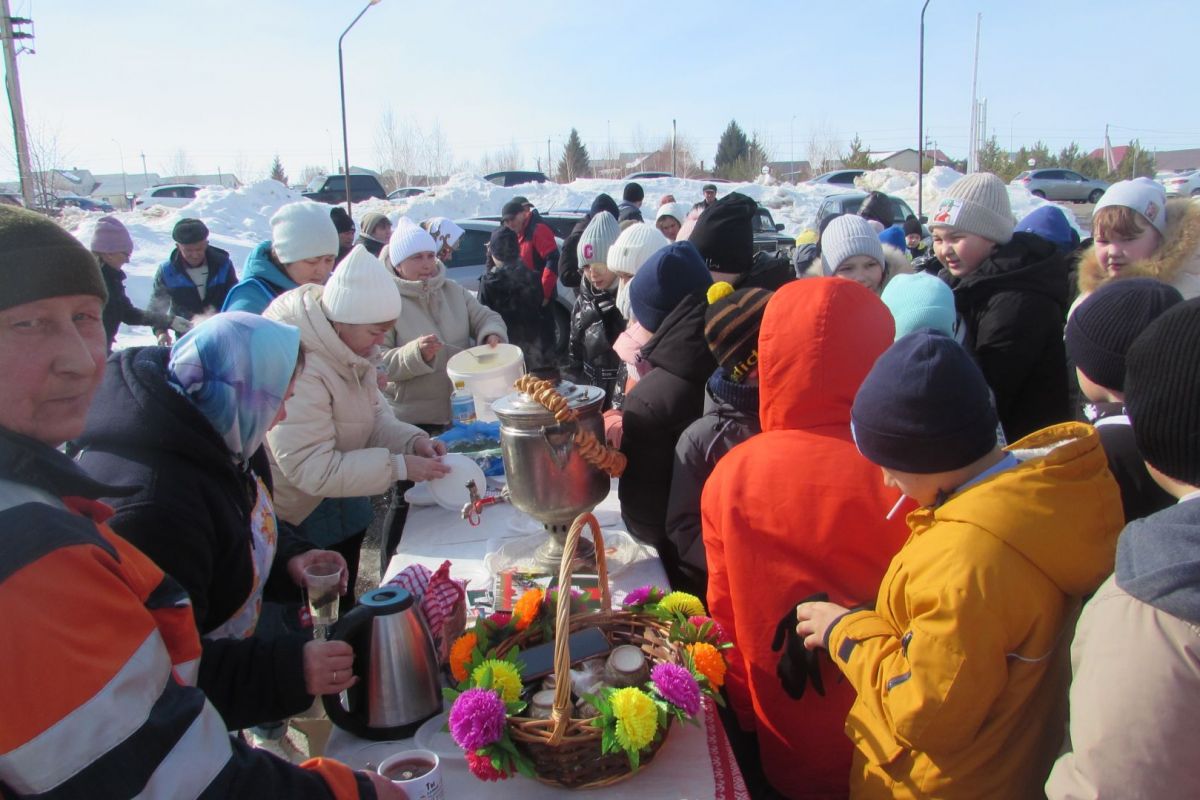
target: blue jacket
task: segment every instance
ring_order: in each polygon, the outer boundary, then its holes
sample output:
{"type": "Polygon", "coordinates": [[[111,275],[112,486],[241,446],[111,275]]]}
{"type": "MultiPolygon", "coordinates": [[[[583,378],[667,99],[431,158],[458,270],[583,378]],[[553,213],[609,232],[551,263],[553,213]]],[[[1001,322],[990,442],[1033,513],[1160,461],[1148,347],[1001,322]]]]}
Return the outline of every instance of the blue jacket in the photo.
{"type": "MultiPolygon", "coordinates": [[[[165,313],[172,317],[179,316],[190,320],[196,315],[222,309],[227,295],[239,280],[228,252],[209,245],[205,255],[208,271],[203,301],[196,285],[188,275],[178,248],[173,249],[168,259],[161,264],[156,271],[151,298],[147,310],[152,313],[165,313]]],[[[164,329],[155,328],[157,333],[164,329]]]]}
{"type": "Polygon", "coordinates": [[[242,279],[229,291],[221,311],[243,311],[261,315],[274,298],[298,286],[274,261],[270,255],[272,243],[268,240],[255,247],[249,255],[243,268],[242,279]]]}

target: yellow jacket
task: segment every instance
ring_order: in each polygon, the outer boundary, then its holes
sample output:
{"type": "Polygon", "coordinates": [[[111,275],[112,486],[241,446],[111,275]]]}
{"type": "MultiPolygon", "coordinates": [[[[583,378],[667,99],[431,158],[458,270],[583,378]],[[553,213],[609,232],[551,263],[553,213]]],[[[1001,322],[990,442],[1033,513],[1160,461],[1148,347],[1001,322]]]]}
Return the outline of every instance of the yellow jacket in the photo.
{"type": "Polygon", "coordinates": [[[1063,739],[1069,671],[1069,640],[1080,597],[1096,589],[1113,569],[1116,539],[1124,523],[1119,493],[1094,428],[1068,422],[1036,432],[1008,448],[1022,463],[967,487],[936,508],[921,508],[907,516],[912,536],[893,560],[881,584],[875,610],[846,614],[828,632],[829,653],[859,693],[847,719],[847,732],[857,747],[850,781],[854,798],[1041,798],[1043,785],[1063,739]]]}

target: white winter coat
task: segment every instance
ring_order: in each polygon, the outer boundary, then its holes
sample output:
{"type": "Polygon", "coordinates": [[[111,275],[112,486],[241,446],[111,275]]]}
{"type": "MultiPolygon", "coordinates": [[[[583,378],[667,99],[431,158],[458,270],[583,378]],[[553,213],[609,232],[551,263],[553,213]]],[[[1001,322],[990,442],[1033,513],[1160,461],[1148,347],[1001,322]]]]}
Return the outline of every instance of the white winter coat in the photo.
{"type": "Polygon", "coordinates": [[[324,498],[369,496],[383,493],[397,480],[405,478],[403,459],[393,459],[391,454],[411,454],[417,441],[426,435],[420,429],[396,419],[377,385],[375,365],[350,350],[338,337],[319,303],[324,286],[307,284],[278,296],[264,312],[265,317],[299,327],[306,363],[296,382],[294,395],[286,404],[287,417],[266,435],[274,484],[275,510],[279,517],[294,525],[302,522],[324,498]]]}

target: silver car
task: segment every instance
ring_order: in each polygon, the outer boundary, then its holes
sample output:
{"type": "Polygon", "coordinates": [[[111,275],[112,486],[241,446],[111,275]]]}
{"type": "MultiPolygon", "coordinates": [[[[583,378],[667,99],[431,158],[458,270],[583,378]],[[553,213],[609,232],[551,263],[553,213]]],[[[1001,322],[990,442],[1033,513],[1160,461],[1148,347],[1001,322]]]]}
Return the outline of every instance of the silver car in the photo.
{"type": "Polygon", "coordinates": [[[1050,200],[1096,203],[1111,185],[1104,181],[1090,179],[1069,169],[1048,168],[1024,171],[1015,177],[1009,184],[1015,186],[1023,186],[1035,196],[1050,200]]]}

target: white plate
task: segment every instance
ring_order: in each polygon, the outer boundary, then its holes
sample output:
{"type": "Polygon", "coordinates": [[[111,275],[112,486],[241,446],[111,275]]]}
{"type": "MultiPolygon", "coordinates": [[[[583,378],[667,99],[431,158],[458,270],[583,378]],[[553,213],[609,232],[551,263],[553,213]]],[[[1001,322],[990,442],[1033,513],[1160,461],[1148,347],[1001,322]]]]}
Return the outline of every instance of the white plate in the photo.
{"type": "Polygon", "coordinates": [[[411,506],[429,506],[436,505],[437,501],[433,497],[426,482],[416,483],[416,484],[405,492],[404,498],[411,506]]]}
{"type": "Polygon", "coordinates": [[[458,512],[470,499],[470,494],[465,485],[472,480],[481,494],[486,491],[486,478],[483,471],[474,460],[465,455],[451,453],[441,457],[441,462],[452,470],[449,474],[441,478],[426,482],[430,492],[437,504],[448,510],[458,512]]]}
{"type": "Polygon", "coordinates": [[[417,747],[434,752],[443,760],[455,759],[460,760],[465,760],[465,752],[458,746],[449,732],[442,729],[447,725],[448,712],[444,712],[426,721],[417,731],[414,738],[417,747]]]}

